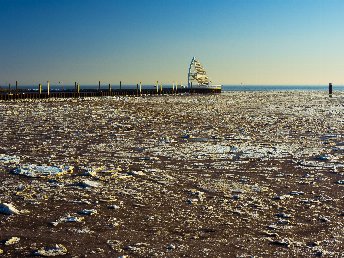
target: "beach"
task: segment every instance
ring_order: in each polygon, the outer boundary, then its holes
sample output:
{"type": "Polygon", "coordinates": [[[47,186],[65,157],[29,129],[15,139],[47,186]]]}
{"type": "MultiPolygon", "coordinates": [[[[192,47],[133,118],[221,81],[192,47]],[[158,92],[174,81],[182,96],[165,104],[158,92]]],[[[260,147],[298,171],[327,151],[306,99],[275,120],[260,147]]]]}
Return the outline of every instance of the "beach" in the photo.
{"type": "Polygon", "coordinates": [[[122,96],[110,97],[5,101],[0,101],[0,252],[3,257],[20,257],[51,254],[69,257],[306,257],[314,256],[342,257],[344,237],[343,231],[344,205],[344,92],[336,92],[332,98],[322,91],[237,91],[211,95],[177,95],[130,97],[122,96]]]}

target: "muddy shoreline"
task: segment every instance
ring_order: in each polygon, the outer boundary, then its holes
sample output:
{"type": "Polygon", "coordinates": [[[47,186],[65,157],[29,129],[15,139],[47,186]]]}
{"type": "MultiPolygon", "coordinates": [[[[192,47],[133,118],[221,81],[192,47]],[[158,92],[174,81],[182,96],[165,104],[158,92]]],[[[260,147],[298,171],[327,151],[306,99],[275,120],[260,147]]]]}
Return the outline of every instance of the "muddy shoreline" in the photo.
{"type": "Polygon", "coordinates": [[[0,250],[2,257],[27,257],[44,254],[43,250],[66,257],[202,257],[342,257],[344,238],[343,230],[344,208],[343,196],[344,182],[344,92],[330,98],[323,92],[286,92],[230,92],[219,95],[116,97],[0,102],[0,204],[12,204],[20,212],[11,215],[0,213],[0,250]],[[68,171],[57,170],[61,166],[73,167],[68,171]]]}

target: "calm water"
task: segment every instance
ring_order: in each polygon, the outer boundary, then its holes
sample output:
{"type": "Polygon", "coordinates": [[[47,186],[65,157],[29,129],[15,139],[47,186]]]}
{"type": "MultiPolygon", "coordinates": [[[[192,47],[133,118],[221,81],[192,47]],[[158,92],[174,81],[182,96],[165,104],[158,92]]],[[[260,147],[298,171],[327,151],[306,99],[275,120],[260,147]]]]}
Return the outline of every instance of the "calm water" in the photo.
{"type": "MultiPolygon", "coordinates": [[[[232,85],[228,86],[223,86],[223,91],[328,91],[328,85],[324,86],[293,86],[283,86],[277,85],[279,86],[269,85],[259,85],[261,86],[253,85],[249,86],[251,85],[237,86],[232,85]]],[[[333,86],[333,91],[344,91],[344,86],[333,86]]]]}
{"type": "MultiPolygon", "coordinates": [[[[223,91],[328,91],[328,85],[318,86],[320,85],[314,86],[306,86],[302,85],[298,86],[292,85],[294,86],[268,85],[239,85],[241,86],[235,85],[225,85],[222,87],[223,91]]],[[[38,86],[26,85],[19,85],[18,89],[27,89],[38,90],[38,86]]],[[[81,85],[80,88],[83,89],[98,89],[98,85],[81,85]]],[[[337,86],[333,85],[333,91],[344,91],[344,86],[337,86]]],[[[122,89],[136,89],[136,85],[122,85],[122,89]]],[[[62,86],[51,85],[51,90],[57,91],[62,90],[62,86]]],[[[63,88],[65,90],[70,90],[74,89],[74,85],[64,85],[63,88]]],[[[142,88],[145,89],[154,89],[154,85],[143,85],[142,88]]],[[[112,90],[119,89],[119,85],[112,85],[112,90]]],[[[101,88],[103,90],[107,90],[109,86],[102,85],[101,88]]],[[[172,88],[172,85],[163,85],[163,88],[172,88]]],[[[8,89],[8,86],[0,86],[3,89],[8,89]]],[[[43,85],[43,90],[46,90],[46,85],[43,85]]],[[[16,86],[11,86],[11,89],[14,90],[16,86]]]]}

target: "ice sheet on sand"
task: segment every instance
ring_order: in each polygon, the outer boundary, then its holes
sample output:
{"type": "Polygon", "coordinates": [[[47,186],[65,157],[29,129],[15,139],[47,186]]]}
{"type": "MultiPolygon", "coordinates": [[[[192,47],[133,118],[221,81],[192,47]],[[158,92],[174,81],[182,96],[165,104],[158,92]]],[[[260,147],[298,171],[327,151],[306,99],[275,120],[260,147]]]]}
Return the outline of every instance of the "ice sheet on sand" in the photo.
{"type": "Polygon", "coordinates": [[[9,163],[13,163],[18,164],[20,162],[20,158],[14,155],[13,156],[4,154],[0,154],[0,163],[9,164],[9,163]]]}
{"type": "Polygon", "coordinates": [[[7,203],[0,203],[0,213],[3,214],[9,215],[16,214],[20,214],[20,212],[13,204],[7,203]]]}
{"type": "Polygon", "coordinates": [[[57,176],[72,172],[74,167],[72,166],[51,166],[45,165],[25,164],[27,165],[22,165],[16,168],[12,171],[15,174],[22,175],[30,177],[40,177],[53,176],[57,176]]]}

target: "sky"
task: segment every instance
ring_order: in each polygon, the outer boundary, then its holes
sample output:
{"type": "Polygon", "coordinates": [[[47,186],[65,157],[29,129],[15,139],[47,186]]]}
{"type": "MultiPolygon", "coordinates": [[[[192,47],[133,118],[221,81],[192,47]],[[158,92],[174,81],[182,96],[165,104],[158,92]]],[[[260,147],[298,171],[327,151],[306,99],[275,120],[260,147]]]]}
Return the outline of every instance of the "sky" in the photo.
{"type": "Polygon", "coordinates": [[[166,84],[174,82],[186,84],[188,67],[192,57],[196,56],[203,65],[214,83],[237,85],[241,84],[262,85],[324,85],[331,82],[335,85],[344,85],[344,0],[338,0],[0,0],[0,85],[6,85],[18,80],[20,84],[33,85],[50,80],[53,84],[61,81],[65,84],[73,84],[75,80],[81,84],[113,83],[135,84],[141,81],[145,84],[152,84],[157,81],[166,84]]]}

